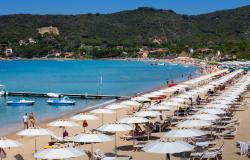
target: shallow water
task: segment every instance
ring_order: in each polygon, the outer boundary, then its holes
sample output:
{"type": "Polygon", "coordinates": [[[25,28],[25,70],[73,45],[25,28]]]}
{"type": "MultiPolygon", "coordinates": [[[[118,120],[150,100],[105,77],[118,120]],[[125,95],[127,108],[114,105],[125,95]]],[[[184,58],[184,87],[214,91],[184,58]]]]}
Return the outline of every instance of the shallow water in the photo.
{"type": "MultiPolygon", "coordinates": [[[[0,84],[6,85],[6,90],[10,92],[24,91],[31,92],[42,92],[46,93],[50,92],[61,93],[80,93],[101,94],[124,95],[132,95],[139,92],[148,91],[161,86],[165,85],[166,80],[172,80],[179,81],[184,80],[190,72],[196,75],[195,71],[199,68],[191,66],[174,65],[168,64],[164,66],[151,65],[145,62],[123,61],[95,60],[68,60],[64,61],[48,60],[16,60],[14,61],[0,61],[0,84]],[[102,76],[102,84],[100,81],[102,76]]],[[[9,106],[5,105],[7,100],[19,99],[22,97],[0,97],[0,134],[4,134],[22,127],[22,117],[24,113],[34,112],[38,121],[41,121],[61,116],[66,113],[80,111],[82,108],[104,102],[104,100],[85,100],[75,99],[77,102],[75,106],[50,106],[46,104],[46,98],[28,98],[36,101],[36,105],[25,107],[9,106]]]]}

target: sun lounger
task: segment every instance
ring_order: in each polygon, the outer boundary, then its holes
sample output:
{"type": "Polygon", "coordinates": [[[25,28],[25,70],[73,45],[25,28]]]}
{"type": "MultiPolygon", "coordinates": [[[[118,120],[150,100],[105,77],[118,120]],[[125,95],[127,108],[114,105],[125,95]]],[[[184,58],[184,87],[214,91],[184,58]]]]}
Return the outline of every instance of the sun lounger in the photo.
{"type": "Polygon", "coordinates": [[[131,135],[127,135],[121,136],[119,137],[123,140],[129,140],[136,139],[145,140],[149,137],[148,136],[147,134],[144,134],[140,135],[133,135],[135,136],[131,135]]]}
{"type": "Polygon", "coordinates": [[[147,142],[136,142],[136,144],[134,146],[134,151],[141,151],[141,150],[145,145],[147,142]]]}

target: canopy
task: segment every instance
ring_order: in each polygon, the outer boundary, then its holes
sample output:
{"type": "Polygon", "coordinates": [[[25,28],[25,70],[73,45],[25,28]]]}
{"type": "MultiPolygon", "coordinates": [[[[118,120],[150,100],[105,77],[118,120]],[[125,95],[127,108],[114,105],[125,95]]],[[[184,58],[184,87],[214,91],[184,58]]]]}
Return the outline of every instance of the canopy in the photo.
{"type": "Polygon", "coordinates": [[[200,130],[194,129],[173,129],[175,130],[168,131],[164,136],[164,137],[171,138],[185,138],[196,137],[206,135],[206,133],[200,130]]]}
{"type": "Polygon", "coordinates": [[[75,120],[80,120],[78,121],[87,120],[95,120],[99,118],[95,116],[90,114],[81,113],[79,114],[78,114],[70,118],[70,119],[75,120]]]}
{"type": "Polygon", "coordinates": [[[139,111],[141,112],[136,112],[134,115],[138,117],[156,117],[162,115],[160,112],[156,111],[139,111]]]}
{"type": "Polygon", "coordinates": [[[9,139],[8,139],[5,137],[1,137],[0,140],[0,148],[7,148],[18,147],[22,145],[22,144],[16,141],[9,139]]]}
{"type": "Polygon", "coordinates": [[[60,119],[49,123],[48,126],[61,127],[71,127],[80,126],[78,124],[72,121],[67,120],[63,119],[60,119]]]}
{"type": "Polygon", "coordinates": [[[73,158],[85,155],[85,153],[84,152],[71,147],[59,147],[55,148],[52,148],[46,149],[39,151],[36,153],[34,155],[35,158],[44,159],[66,159],[73,158]]]}
{"type": "Polygon", "coordinates": [[[143,149],[146,152],[162,154],[171,154],[185,152],[194,150],[192,149],[195,147],[183,141],[168,142],[166,141],[156,140],[158,141],[154,141],[147,144],[146,145],[143,149]]]}
{"type": "Polygon", "coordinates": [[[207,121],[201,120],[186,120],[182,122],[179,122],[177,125],[178,128],[188,128],[199,127],[203,127],[212,125],[213,124],[207,121]]]}
{"type": "Polygon", "coordinates": [[[145,118],[141,117],[124,117],[126,118],[121,118],[123,119],[119,120],[119,123],[131,124],[140,123],[145,123],[149,122],[149,120],[145,118]]]}

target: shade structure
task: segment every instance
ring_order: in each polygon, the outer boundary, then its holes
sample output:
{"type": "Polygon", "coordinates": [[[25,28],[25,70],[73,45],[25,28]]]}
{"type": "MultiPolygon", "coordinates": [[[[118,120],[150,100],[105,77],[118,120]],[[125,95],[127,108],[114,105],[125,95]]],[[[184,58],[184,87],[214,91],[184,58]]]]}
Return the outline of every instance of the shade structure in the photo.
{"type": "Polygon", "coordinates": [[[166,105],[158,104],[160,105],[154,105],[149,107],[149,110],[160,111],[168,111],[172,109],[172,108],[166,105]]]}
{"type": "Polygon", "coordinates": [[[18,147],[22,145],[22,144],[16,141],[9,139],[5,137],[0,137],[0,148],[9,148],[18,147]]]}
{"type": "Polygon", "coordinates": [[[81,121],[84,120],[95,120],[99,118],[95,116],[90,114],[81,113],[76,115],[75,115],[69,119],[81,121]]]}
{"type": "Polygon", "coordinates": [[[123,104],[115,103],[113,104],[111,104],[105,107],[107,109],[116,110],[124,108],[127,108],[128,106],[123,104]]]}
{"type": "Polygon", "coordinates": [[[102,126],[96,129],[96,130],[106,132],[116,132],[129,131],[133,129],[132,127],[126,124],[116,123],[112,123],[114,124],[105,124],[102,126]]]}
{"type": "Polygon", "coordinates": [[[96,133],[85,133],[83,134],[79,134],[74,137],[73,138],[73,142],[86,143],[91,143],[91,150],[93,156],[93,143],[101,143],[109,141],[112,141],[112,137],[104,134],[96,133]]]}
{"type": "Polygon", "coordinates": [[[220,117],[214,114],[196,114],[192,116],[188,119],[195,119],[209,121],[214,121],[220,119],[220,117]]]}
{"type": "Polygon", "coordinates": [[[99,108],[101,109],[97,109],[90,111],[90,113],[101,114],[112,114],[116,113],[112,110],[103,108],[104,109],[99,108]]]}
{"type": "Polygon", "coordinates": [[[140,117],[124,117],[126,118],[121,118],[123,119],[119,120],[119,123],[128,124],[144,123],[146,123],[150,121],[146,118],[140,117]]]}
{"type": "Polygon", "coordinates": [[[120,109],[130,107],[128,106],[123,104],[115,103],[110,105],[109,105],[105,107],[107,109],[116,110],[116,122],[118,118],[118,110],[120,109]]]}
{"type": "Polygon", "coordinates": [[[168,131],[164,136],[164,137],[171,138],[188,138],[201,136],[206,135],[206,133],[200,130],[196,129],[173,129],[175,130],[168,131]]]}
{"type": "Polygon", "coordinates": [[[134,101],[141,102],[150,102],[151,100],[149,98],[141,96],[139,96],[131,99],[134,101]]]}
{"type": "Polygon", "coordinates": [[[80,126],[78,124],[72,121],[64,119],[61,119],[48,123],[48,126],[59,127],[73,127],[80,126]]]}
{"type": "Polygon", "coordinates": [[[219,114],[223,114],[227,113],[223,110],[219,109],[203,109],[198,112],[199,113],[203,113],[214,114],[221,115],[219,114]]]}
{"type": "Polygon", "coordinates": [[[49,130],[38,127],[31,127],[27,129],[25,129],[16,133],[17,135],[22,136],[32,136],[30,137],[35,136],[40,136],[53,135],[53,132],[49,130]]]}
{"type": "Polygon", "coordinates": [[[160,112],[156,111],[141,111],[134,114],[134,115],[138,117],[156,117],[162,115],[160,112]]]}
{"type": "Polygon", "coordinates": [[[65,159],[74,158],[85,155],[85,152],[79,150],[71,147],[55,147],[53,148],[45,149],[37,152],[37,153],[34,154],[34,157],[40,159],[65,159]]]}
{"type": "Polygon", "coordinates": [[[134,129],[130,126],[126,124],[116,123],[112,123],[114,124],[105,124],[102,126],[96,129],[96,130],[104,132],[114,132],[115,134],[115,153],[117,156],[117,149],[116,151],[117,146],[116,133],[117,132],[121,132],[133,130],[134,129]]]}
{"type": "Polygon", "coordinates": [[[103,125],[104,119],[104,114],[115,114],[115,112],[113,110],[102,108],[98,109],[97,109],[90,111],[90,113],[101,114],[101,118],[102,116],[101,121],[101,125],[103,125]]]}
{"type": "Polygon", "coordinates": [[[184,104],[176,102],[168,101],[164,101],[159,104],[164,105],[166,105],[170,107],[178,107],[184,104]]]}
{"type": "Polygon", "coordinates": [[[169,100],[169,101],[177,103],[183,103],[189,101],[187,99],[181,98],[173,98],[169,100]]]}
{"type": "Polygon", "coordinates": [[[73,136],[73,141],[76,142],[92,143],[100,143],[110,141],[112,141],[112,137],[101,133],[83,133],[79,134],[74,137],[73,136]]]}
{"type": "Polygon", "coordinates": [[[167,94],[163,92],[157,91],[153,92],[150,93],[150,94],[158,96],[166,96],[167,94]]]}
{"type": "Polygon", "coordinates": [[[53,135],[53,132],[49,131],[49,130],[38,127],[30,127],[30,128],[22,130],[22,131],[17,132],[17,135],[21,136],[25,136],[34,137],[35,141],[34,139],[35,145],[34,143],[35,152],[37,151],[36,146],[37,146],[36,137],[39,136],[46,136],[53,135]]]}
{"type": "Polygon", "coordinates": [[[145,152],[153,153],[164,154],[171,154],[184,152],[191,151],[194,149],[194,146],[187,143],[188,142],[180,141],[170,142],[166,141],[159,140],[155,141],[154,141],[147,144],[145,146],[143,149],[145,152]]]}
{"type": "Polygon", "coordinates": [[[231,107],[231,105],[221,104],[209,104],[207,105],[203,108],[208,108],[206,109],[210,108],[211,110],[211,108],[216,109],[227,109],[231,107]]]}
{"type": "Polygon", "coordinates": [[[191,128],[200,127],[204,127],[212,125],[212,123],[208,121],[200,120],[186,120],[182,122],[179,122],[177,125],[178,128],[191,128]]]}
{"type": "Polygon", "coordinates": [[[141,106],[141,103],[140,103],[136,101],[130,100],[125,101],[121,102],[122,105],[133,106],[137,106],[135,107],[141,106]]]}

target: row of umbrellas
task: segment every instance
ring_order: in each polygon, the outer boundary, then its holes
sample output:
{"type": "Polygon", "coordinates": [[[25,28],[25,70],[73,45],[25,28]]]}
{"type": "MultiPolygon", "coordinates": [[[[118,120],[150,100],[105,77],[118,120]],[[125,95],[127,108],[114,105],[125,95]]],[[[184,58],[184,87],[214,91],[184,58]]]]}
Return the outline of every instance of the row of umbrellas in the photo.
{"type": "MultiPolygon", "coordinates": [[[[135,113],[135,115],[131,117],[126,117],[118,121],[117,120],[117,110],[127,107],[136,106],[140,106],[142,102],[151,101],[150,97],[153,95],[160,96],[167,92],[167,90],[163,90],[151,93],[151,96],[139,96],[127,101],[123,101],[122,103],[110,105],[104,108],[93,110],[89,113],[101,114],[102,118],[101,122],[102,126],[97,128],[96,130],[102,133],[81,133],[74,137],[72,141],[77,142],[91,143],[91,151],[93,154],[93,143],[100,143],[110,141],[112,141],[112,137],[104,134],[101,132],[115,132],[115,148],[117,148],[116,137],[116,132],[120,132],[133,130],[130,124],[141,123],[146,123],[150,121],[145,117],[156,117],[162,114],[159,111],[169,110],[174,107],[181,105],[182,101],[179,99],[187,99],[190,93],[199,93],[203,91],[207,91],[211,86],[203,86],[203,89],[197,89],[183,95],[176,99],[171,101],[166,101],[158,105],[154,105],[150,107],[148,111],[143,111],[135,113]],[[116,123],[108,124],[103,125],[104,121],[104,114],[116,114],[116,123]]],[[[84,151],[74,148],[66,146],[56,146],[52,148],[43,150],[36,152],[36,136],[55,136],[53,132],[39,127],[34,127],[23,130],[17,133],[17,135],[24,136],[31,136],[35,138],[35,152],[34,157],[42,159],[63,159],[72,158],[84,155],[84,151]]],[[[168,143],[169,147],[165,145],[167,141],[161,140],[159,141],[153,142],[148,145],[144,148],[145,151],[157,153],[161,153],[167,148],[172,148],[167,153],[174,153],[187,151],[193,149],[193,146],[185,142],[181,141],[170,142],[168,143]],[[151,148],[156,145],[162,149],[157,151],[151,148]]],[[[194,115],[190,120],[178,124],[179,128],[190,126],[203,126],[210,125],[209,119],[210,120],[219,118],[214,114],[209,113],[218,113],[217,110],[205,109],[199,112],[203,114],[194,115]],[[205,117],[203,113],[208,113],[205,117]]],[[[187,137],[191,137],[204,135],[205,133],[199,130],[195,129],[177,129],[166,133],[165,137],[180,137],[184,135],[187,137]]],[[[65,127],[69,127],[80,126],[73,121],[67,120],[58,120],[52,122],[47,125],[50,126],[65,127]]],[[[81,113],[70,118],[72,120],[80,121],[85,120],[95,120],[99,118],[95,116],[90,114],[81,113]]],[[[5,138],[1,138],[6,140],[0,140],[0,148],[13,147],[17,147],[21,145],[20,143],[5,138]],[[3,142],[5,146],[2,144],[3,142]]],[[[212,77],[227,72],[224,70],[199,79],[203,81],[212,77]]],[[[188,88],[188,85],[176,85],[174,90],[179,89],[188,88]]]]}

